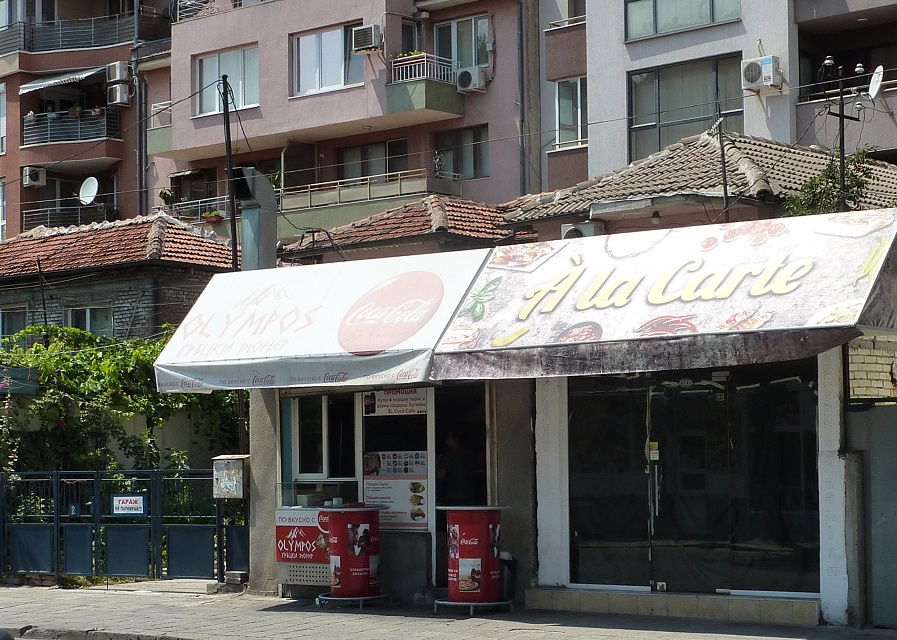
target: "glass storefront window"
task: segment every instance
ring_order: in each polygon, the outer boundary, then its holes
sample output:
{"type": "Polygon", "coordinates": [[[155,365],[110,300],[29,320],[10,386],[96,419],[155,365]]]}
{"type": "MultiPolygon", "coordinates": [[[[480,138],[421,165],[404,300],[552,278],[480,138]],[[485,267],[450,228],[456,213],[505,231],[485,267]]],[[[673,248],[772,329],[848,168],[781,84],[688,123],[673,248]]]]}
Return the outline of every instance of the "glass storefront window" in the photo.
{"type": "Polygon", "coordinates": [[[818,482],[816,464],[816,364],[814,360],[718,370],[685,371],[569,379],[569,511],[571,534],[571,581],[575,583],[664,587],[673,592],[712,592],[721,589],[814,592],[819,588],[818,482]]]}

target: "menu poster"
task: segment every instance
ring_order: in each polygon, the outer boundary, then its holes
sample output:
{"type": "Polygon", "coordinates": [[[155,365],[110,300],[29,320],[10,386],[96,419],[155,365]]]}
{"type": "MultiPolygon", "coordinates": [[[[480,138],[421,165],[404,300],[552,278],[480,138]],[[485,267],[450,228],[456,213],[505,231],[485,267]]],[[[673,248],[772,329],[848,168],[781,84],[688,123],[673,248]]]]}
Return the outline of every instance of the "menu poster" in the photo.
{"type": "Polygon", "coordinates": [[[367,392],[363,394],[363,415],[368,416],[409,415],[427,414],[427,395],[425,389],[417,388],[398,388],[367,392]]]}
{"type": "Polygon", "coordinates": [[[427,529],[427,508],[430,498],[428,490],[426,452],[422,451],[403,451],[401,452],[377,452],[365,454],[364,499],[365,504],[385,507],[380,513],[380,524],[386,528],[415,529],[427,529]],[[375,460],[378,466],[373,465],[375,460]]]}

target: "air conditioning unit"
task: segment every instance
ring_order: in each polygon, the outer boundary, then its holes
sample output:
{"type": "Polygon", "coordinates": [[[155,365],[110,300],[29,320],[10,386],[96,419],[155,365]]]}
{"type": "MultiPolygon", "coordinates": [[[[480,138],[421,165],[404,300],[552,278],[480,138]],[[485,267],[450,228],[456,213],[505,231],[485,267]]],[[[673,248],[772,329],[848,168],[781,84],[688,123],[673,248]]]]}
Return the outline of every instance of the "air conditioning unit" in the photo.
{"type": "Polygon", "coordinates": [[[107,87],[107,105],[129,106],[130,100],[129,84],[115,84],[107,87]]]}
{"type": "Polygon", "coordinates": [[[119,61],[107,65],[106,70],[106,80],[107,84],[117,84],[129,82],[130,75],[130,71],[128,63],[123,61],[119,61]]]}
{"type": "Polygon", "coordinates": [[[780,87],[782,83],[781,71],[779,65],[779,58],[776,56],[767,56],[760,58],[748,59],[741,62],[742,90],[759,91],[766,88],[773,87],[780,87]]]}
{"type": "Polygon", "coordinates": [[[466,93],[473,91],[482,91],[486,85],[485,68],[476,66],[478,67],[459,68],[456,73],[456,87],[459,92],[466,93]]]}
{"type": "Polygon", "coordinates": [[[380,26],[376,24],[357,26],[352,29],[352,52],[357,53],[366,54],[373,53],[380,50],[381,44],[381,33],[380,26]]]}
{"type": "Polygon", "coordinates": [[[592,221],[588,222],[561,225],[561,238],[566,239],[595,236],[605,234],[605,224],[600,221],[592,221]]]}
{"type": "Polygon", "coordinates": [[[29,166],[24,166],[22,170],[22,184],[26,187],[38,187],[46,185],[46,169],[41,167],[29,166]]]}

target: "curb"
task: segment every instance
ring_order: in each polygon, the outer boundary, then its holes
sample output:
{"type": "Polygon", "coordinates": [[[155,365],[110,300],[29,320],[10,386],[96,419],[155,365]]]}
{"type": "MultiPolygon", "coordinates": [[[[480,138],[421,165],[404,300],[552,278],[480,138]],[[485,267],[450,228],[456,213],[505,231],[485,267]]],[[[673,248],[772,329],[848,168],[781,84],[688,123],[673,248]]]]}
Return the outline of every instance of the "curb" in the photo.
{"type": "Polygon", "coordinates": [[[25,640],[190,640],[192,639],[166,635],[142,635],[130,633],[109,632],[92,629],[87,630],[57,629],[27,626],[20,629],[15,637],[25,640]]]}

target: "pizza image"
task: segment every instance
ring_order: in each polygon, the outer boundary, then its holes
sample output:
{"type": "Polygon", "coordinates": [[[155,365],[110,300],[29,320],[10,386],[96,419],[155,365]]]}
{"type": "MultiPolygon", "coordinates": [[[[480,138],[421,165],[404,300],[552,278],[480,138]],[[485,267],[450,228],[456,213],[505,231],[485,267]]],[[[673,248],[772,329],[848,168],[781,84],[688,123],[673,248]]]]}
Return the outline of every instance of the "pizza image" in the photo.
{"type": "Polygon", "coordinates": [[[516,270],[532,270],[540,263],[547,259],[556,249],[548,242],[535,242],[526,244],[502,246],[497,247],[489,264],[490,266],[516,270]]]}
{"type": "Polygon", "coordinates": [[[475,591],[479,589],[479,583],[473,580],[469,579],[463,579],[459,581],[459,591],[475,591]]]}
{"type": "Polygon", "coordinates": [[[895,216],[889,211],[867,211],[847,212],[824,217],[815,224],[814,229],[817,233],[845,237],[860,237],[865,236],[892,224],[895,216]]]}
{"type": "Polygon", "coordinates": [[[456,325],[449,330],[441,342],[441,347],[450,350],[460,350],[473,349],[476,345],[479,339],[480,332],[478,328],[461,325],[456,325]]]}
{"type": "Polygon", "coordinates": [[[862,308],[865,300],[852,300],[838,303],[830,306],[815,314],[809,319],[807,324],[813,325],[826,324],[851,324],[855,323],[862,308]]]}

